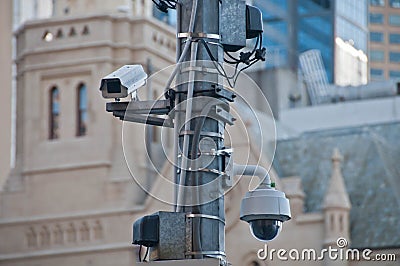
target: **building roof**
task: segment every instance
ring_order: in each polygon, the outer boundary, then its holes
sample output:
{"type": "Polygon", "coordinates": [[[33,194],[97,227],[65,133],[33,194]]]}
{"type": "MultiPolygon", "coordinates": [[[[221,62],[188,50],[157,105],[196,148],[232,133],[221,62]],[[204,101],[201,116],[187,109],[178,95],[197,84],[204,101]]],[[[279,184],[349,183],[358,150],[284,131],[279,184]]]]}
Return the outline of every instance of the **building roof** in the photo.
{"type": "Polygon", "coordinates": [[[295,138],[278,141],[274,166],[280,177],[297,175],[301,176],[304,190],[306,194],[305,207],[307,212],[320,212],[323,208],[324,197],[327,192],[328,186],[332,171],[331,158],[332,150],[337,147],[343,155],[342,170],[345,186],[350,198],[352,208],[350,213],[351,225],[351,245],[355,248],[379,248],[400,247],[400,167],[398,163],[400,159],[399,141],[400,137],[400,122],[374,125],[353,127],[304,133],[295,138]]]}

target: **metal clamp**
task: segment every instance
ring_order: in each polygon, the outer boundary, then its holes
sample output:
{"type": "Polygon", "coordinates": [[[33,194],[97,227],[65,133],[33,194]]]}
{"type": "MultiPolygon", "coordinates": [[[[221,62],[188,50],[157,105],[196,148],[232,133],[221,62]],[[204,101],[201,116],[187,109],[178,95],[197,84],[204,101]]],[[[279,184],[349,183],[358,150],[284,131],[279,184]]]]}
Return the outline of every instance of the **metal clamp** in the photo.
{"type": "Polygon", "coordinates": [[[218,70],[214,68],[209,68],[200,66],[194,67],[196,66],[190,66],[192,67],[187,67],[182,69],[181,71],[182,73],[187,72],[193,71],[200,72],[204,72],[212,74],[219,74],[218,70]]]}
{"type": "Polygon", "coordinates": [[[233,149],[231,148],[227,149],[217,150],[212,149],[211,152],[202,152],[201,155],[218,156],[224,156],[228,155],[229,156],[233,153],[233,149]]]}
{"type": "Polygon", "coordinates": [[[219,170],[213,169],[203,168],[202,168],[195,170],[190,170],[193,172],[197,171],[202,172],[204,172],[216,174],[221,176],[225,176],[227,174],[224,172],[219,170]]]}
{"type": "Polygon", "coordinates": [[[215,34],[201,33],[193,33],[189,32],[187,33],[178,33],[177,36],[179,38],[186,38],[190,37],[195,38],[206,38],[211,39],[220,40],[220,36],[219,34],[215,34]]]}
{"type": "Polygon", "coordinates": [[[207,219],[216,220],[223,223],[224,225],[225,223],[225,221],[219,217],[210,215],[202,214],[187,214],[186,217],[189,218],[202,218],[207,219]]]}
{"type": "MultiPolygon", "coordinates": [[[[223,140],[224,136],[220,133],[212,132],[201,131],[200,134],[201,136],[212,137],[222,138],[223,140]]],[[[180,136],[187,135],[193,135],[194,133],[194,131],[190,131],[192,130],[188,131],[182,131],[180,134],[180,136]]]]}
{"type": "Polygon", "coordinates": [[[226,257],[226,253],[221,251],[195,251],[197,252],[191,251],[193,252],[185,252],[185,255],[189,256],[196,255],[208,255],[221,256],[226,257]]]}
{"type": "MultiPolygon", "coordinates": [[[[196,154],[199,156],[203,155],[208,156],[229,156],[233,153],[233,149],[225,149],[216,151],[213,149],[209,152],[200,152],[196,154]]],[[[182,157],[182,153],[178,154],[179,159],[180,158],[182,157]]]]}

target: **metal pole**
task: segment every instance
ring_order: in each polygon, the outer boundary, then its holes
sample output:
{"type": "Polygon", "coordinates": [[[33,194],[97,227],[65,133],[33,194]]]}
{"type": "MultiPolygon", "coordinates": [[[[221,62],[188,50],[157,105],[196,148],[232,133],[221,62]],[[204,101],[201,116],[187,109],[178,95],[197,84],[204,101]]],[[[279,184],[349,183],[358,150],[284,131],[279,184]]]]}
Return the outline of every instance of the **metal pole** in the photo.
{"type": "MultiPolygon", "coordinates": [[[[152,169],[152,161],[153,157],[152,144],[154,138],[155,130],[155,126],[147,125],[146,124],[145,130],[146,137],[145,141],[147,154],[146,163],[147,183],[145,188],[150,189],[151,185],[154,180],[154,172],[152,169]]],[[[147,100],[151,100],[153,97],[153,93],[152,80],[151,78],[147,80],[147,100]]],[[[153,67],[151,58],[147,58],[147,73],[150,78],[153,73],[153,67]]]]}
{"type": "MultiPolygon", "coordinates": [[[[183,206],[182,211],[191,214],[195,214],[193,219],[192,250],[189,254],[188,258],[195,258],[214,257],[225,258],[225,247],[224,216],[224,197],[222,196],[217,199],[211,200],[214,196],[212,191],[202,189],[198,189],[199,197],[201,201],[207,203],[191,206],[183,206]],[[217,219],[203,219],[201,215],[217,219]]],[[[195,24],[193,36],[202,36],[203,41],[210,42],[210,49],[215,58],[221,63],[223,62],[223,49],[218,45],[219,39],[214,37],[219,35],[219,1],[213,0],[198,0],[195,24]]],[[[201,123],[202,127],[201,132],[218,133],[207,137],[213,139],[216,149],[220,150],[224,148],[224,143],[223,138],[217,136],[224,133],[224,123],[215,119],[195,117],[196,110],[194,110],[192,119],[190,125],[191,132],[195,131],[197,123],[201,123]]],[[[182,4],[178,9],[178,33],[193,34],[188,31],[191,14],[191,8],[194,0],[181,0],[182,4]]],[[[210,182],[218,178],[218,174],[210,172],[198,172],[196,168],[186,172],[185,184],[201,186],[210,182]]],[[[221,77],[217,74],[211,74],[211,78],[212,82],[194,81],[194,99],[203,91],[210,90],[212,85],[216,85],[220,83],[221,77]]],[[[186,127],[182,124],[186,115],[181,112],[177,112],[174,126],[179,127],[179,135],[178,143],[181,145],[179,150],[183,150],[184,135],[189,133],[183,129],[186,127]]],[[[216,155],[207,167],[209,169],[221,171],[222,158],[216,155]]],[[[210,60],[204,45],[199,42],[197,54],[197,60],[210,60]]],[[[180,53],[185,45],[186,38],[178,38],[178,53],[180,53]]],[[[178,93],[177,105],[187,100],[187,94],[183,93],[178,93]]],[[[177,87],[177,92],[186,92],[190,85],[186,83],[177,87]]],[[[183,61],[190,61],[191,50],[190,50],[183,61]]],[[[181,169],[176,174],[176,180],[180,179],[182,171],[185,171],[181,169]]],[[[220,193],[221,187],[220,183],[215,189],[215,193],[220,193]]],[[[189,147],[187,157],[192,153],[192,146],[190,143],[189,147]]],[[[201,77],[199,73],[195,73],[197,80],[201,77]]],[[[202,133],[200,140],[205,137],[202,133]]],[[[211,62],[209,67],[214,68],[211,62]]],[[[181,73],[178,77],[178,79],[182,78],[181,73]]],[[[192,140],[193,133],[189,136],[192,140]]],[[[192,41],[197,41],[195,37],[192,41]]],[[[184,195],[185,198],[190,195],[184,195]]]]}
{"type": "Polygon", "coordinates": [[[289,34],[288,32],[289,37],[288,44],[289,45],[288,50],[289,55],[288,56],[288,64],[292,70],[296,71],[297,73],[298,65],[298,20],[299,22],[298,15],[298,0],[292,0],[288,2],[288,26],[289,34]]]}

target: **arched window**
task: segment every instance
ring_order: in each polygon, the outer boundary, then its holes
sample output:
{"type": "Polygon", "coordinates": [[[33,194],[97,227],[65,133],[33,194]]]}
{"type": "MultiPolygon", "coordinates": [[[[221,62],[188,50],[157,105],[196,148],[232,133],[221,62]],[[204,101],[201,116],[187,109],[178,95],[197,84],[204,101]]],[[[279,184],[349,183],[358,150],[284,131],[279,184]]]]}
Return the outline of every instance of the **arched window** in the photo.
{"type": "Polygon", "coordinates": [[[85,136],[87,132],[87,88],[85,84],[81,84],[78,88],[77,95],[77,131],[76,135],[79,136],[85,136]]]}
{"type": "Polygon", "coordinates": [[[55,139],[59,138],[59,126],[60,106],[60,100],[59,91],[57,87],[53,87],[50,91],[50,103],[49,110],[50,115],[49,118],[49,139],[55,139]]]}

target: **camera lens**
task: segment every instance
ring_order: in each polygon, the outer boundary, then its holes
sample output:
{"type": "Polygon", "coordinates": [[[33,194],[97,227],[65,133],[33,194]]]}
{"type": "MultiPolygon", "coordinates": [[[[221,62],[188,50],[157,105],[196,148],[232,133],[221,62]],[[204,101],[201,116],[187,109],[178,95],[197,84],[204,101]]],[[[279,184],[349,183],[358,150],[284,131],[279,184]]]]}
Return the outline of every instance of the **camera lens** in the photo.
{"type": "Polygon", "coordinates": [[[257,239],[264,242],[273,240],[278,235],[282,228],[282,222],[277,220],[258,219],[260,220],[254,220],[249,222],[252,235],[257,239]]]}

